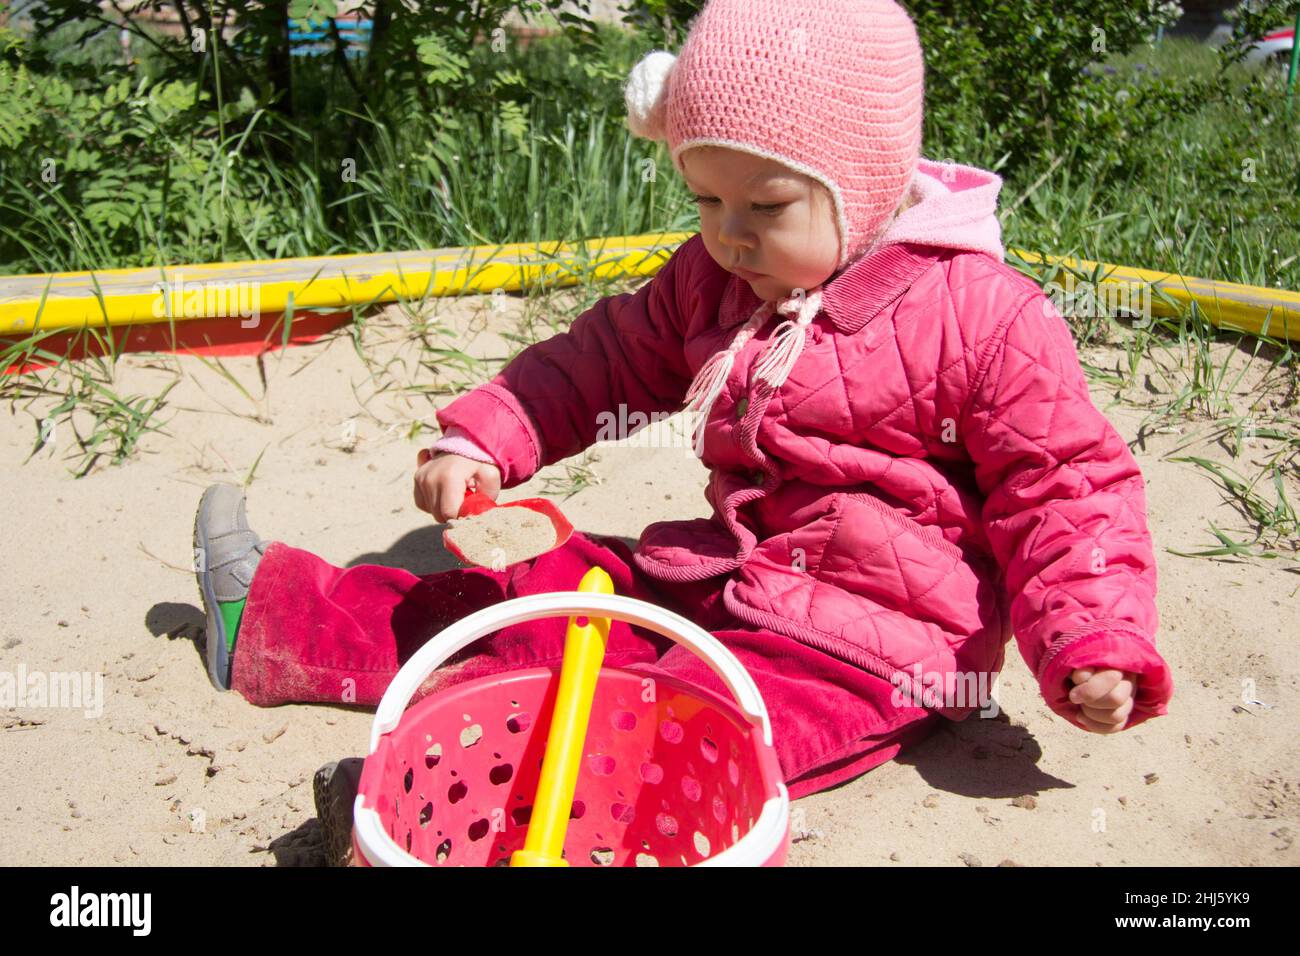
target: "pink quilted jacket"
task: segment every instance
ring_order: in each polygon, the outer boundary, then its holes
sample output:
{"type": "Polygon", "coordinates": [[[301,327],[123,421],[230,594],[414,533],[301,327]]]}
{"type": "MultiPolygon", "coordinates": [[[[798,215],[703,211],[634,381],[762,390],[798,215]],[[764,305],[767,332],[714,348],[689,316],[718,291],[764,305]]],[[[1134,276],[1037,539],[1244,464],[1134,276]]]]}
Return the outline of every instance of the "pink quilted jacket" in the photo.
{"type": "MultiPolygon", "coordinates": [[[[1091,401],[1068,325],[1039,287],[1003,263],[995,209],[1001,179],[989,172],[922,161],[912,188],[917,204],[896,218],[883,247],[830,278],[799,362],[776,393],[749,374],[776,322],[772,321],[742,350],[705,426],[702,460],[711,470],[707,492],[713,518],[652,523],[641,535],[635,561],[651,577],[675,582],[728,575],[723,601],[736,617],[825,650],[908,689],[916,682],[950,693],[933,708],[961,720],[979,705],[954,706],[956,683],[999,671],[1012,634],[1052,710],[1071,720],[1078,708],[1067,699],[1074,667],[1109,667],[1140,674],[1131,727],[1164,712],[1173,689],[1168,667],[1154,646],[1156,573],[1141,473],[1126,443],[1091,401]]],[[[445,433],[473,442],[500,466],[506,488],[595,442],[601,413],[620,407],[649,414],[679,409],[694,374],[760,304],[747,283],[715,264],[696,234],[637,292],[607,297],[576,318],[569,331],[526,349],[491,381],[454,401],[437,414],[445,433]]]]}

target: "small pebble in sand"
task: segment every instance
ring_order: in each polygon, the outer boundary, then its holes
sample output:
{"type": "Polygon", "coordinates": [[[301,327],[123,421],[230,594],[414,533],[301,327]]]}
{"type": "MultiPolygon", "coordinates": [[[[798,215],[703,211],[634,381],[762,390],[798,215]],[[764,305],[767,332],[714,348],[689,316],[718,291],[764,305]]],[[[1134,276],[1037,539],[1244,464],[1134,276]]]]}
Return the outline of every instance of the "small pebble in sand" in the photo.
{"type": "Polygon", "coordinates": [[[928,809],[932,809],[938,805],[939,798],[939,794],[935,793],[930,793],[922,801],[922,806],[928,809]]]}
{"type": "Polygon", "coordinates": [[[1012,799],[1011,804],[1013,806],[1029,810],[1036,809],[1036,799],[1031,795],[1023,795],[1012,799]]]}
{"type": "Polygon", "coordinates": [[[963,852],[958,856],[967,867],[981,867],[982,864],[978,857],[973,854],[967,852],[963,852]]]}
{"type": "Polygon", "coordinates": [[[498,570],[516,563],[533,558],[553,548],[556,542],[555,530],[547,518],[528,509],[516,507],[496,507],[476,516],[451,520],[446,533],[447,539],[455,544],[469,563],[498,570]]]}
{"type": "Polygon", "coordinates": [[[898,862],[901,861],[901,855],[896,851],[890,853],[889,859],[894,862],[898,862]]]}
{"type": "Polygon", "coordinates": [[[1149,785],[1155,784],[1160,779],[1156,773],[1149,773],[1143,776],[1146,784],[1149,785]]]}
{"type": "Polygon", "coordinates": [[[265,743],[270,744],[284,734],[287,729],[287,725],[282,725],[274,729],[268,731],[263,734],[263,739],[265,743]]]}

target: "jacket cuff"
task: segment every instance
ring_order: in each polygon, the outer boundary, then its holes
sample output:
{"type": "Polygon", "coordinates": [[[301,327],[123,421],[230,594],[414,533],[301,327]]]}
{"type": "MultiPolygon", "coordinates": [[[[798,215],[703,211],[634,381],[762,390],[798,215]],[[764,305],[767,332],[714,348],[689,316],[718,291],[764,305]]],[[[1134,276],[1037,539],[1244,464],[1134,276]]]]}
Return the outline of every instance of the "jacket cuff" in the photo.
{"type": "Polygon", "coordinates": [[[1077,725],[1080,707],[1068,699],[1074,685],[1069,676],[1076,669],[1111,669],[1132,672],[1137,675],[1136,700],[1124,729],[1128,730],[1150,718],[1167,714],[1167,705],[1173,694],[1173,684],[1169,668],[1150,640],[1132,631],[1103,628],[1081,636],[1063,639],[1066,643],[1050,656],[1040,674],[1040,690],[1048,706],[1057,714],[1077,725]]]}
{"type": "Polygon", "coordinates": [[[453,426],[431,447],[431,451],[451,454],[499,467],[494,459],[474,442],[458,426],[453,426]]]}
{"type": "Polygon", "coordinates": [[[437,412],[436,416],[445,435],[454,429],[490,456],[502,473],[502,488],[509,488],[526,481],[540,466],[540,442],[529,416],[510,391],[490,381],[462,396],[437,412]]]}

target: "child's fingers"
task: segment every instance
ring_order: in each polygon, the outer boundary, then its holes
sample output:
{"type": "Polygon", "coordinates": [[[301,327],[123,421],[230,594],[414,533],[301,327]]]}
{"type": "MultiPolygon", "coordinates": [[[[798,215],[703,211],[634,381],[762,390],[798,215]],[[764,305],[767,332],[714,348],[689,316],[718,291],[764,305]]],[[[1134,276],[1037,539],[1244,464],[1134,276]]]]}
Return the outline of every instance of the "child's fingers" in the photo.
{"type": "Polygon", "coordinates": [[[437,490],[437,509],[434,515],[438,520],[444,522],[456,517],[459,513],[464,501],[465,494],[469,488],[469,480],[463,474],[443,474],[438,483],[437,490]]]}
{"type": "Polygon", "coordinates": [[[1118,670],[1104,670],[1096,673],[1084,683],[1078,685],[1070,691],[1069,698],[1073,703],[1091,705],[1096,707],[1115,708],[1132,693],[1132,682],[1126,680],[1126,673],[1118,670]]]}
{"type": "Polygon", "coordinates": [[[1134,707],[1136,701],[1131,697],[1115,708],[1081,706],[1080,712],[1094,721],[1103,725],[1122,724],[1126,722],[1134,707]]]}
{"type": "Polygon", "coordinates": [[[1081,711],[1077,716],[1076,720],[1082,728],[1091,732],[1101,734],[1112,734],[1121,731],[1126,724],[1127,717],[1117,723],[1109,723],[1098,720],[1081,711]]]}

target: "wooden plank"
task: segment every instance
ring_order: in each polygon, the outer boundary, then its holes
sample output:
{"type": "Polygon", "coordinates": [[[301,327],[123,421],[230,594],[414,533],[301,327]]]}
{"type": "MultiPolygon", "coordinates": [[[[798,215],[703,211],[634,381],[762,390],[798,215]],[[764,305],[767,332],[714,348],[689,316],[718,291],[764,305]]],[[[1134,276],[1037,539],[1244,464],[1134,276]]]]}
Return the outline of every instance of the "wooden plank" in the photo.
{"type": "Polygon", "coordinates": [[[185,319],[205,317],[246,317],[291,309],[344,307],[444,295],[521,289],[543,281],[552,286],[574,284],[583,278],[652,275],[692,233],[657,233],[575,243],[526,243],[237,262],[227,262],[0,277],[0,335],[22,335],[40,329],[144,323],[185,319]]]}

